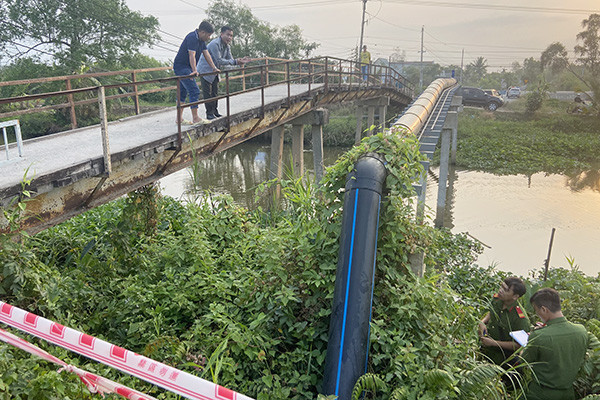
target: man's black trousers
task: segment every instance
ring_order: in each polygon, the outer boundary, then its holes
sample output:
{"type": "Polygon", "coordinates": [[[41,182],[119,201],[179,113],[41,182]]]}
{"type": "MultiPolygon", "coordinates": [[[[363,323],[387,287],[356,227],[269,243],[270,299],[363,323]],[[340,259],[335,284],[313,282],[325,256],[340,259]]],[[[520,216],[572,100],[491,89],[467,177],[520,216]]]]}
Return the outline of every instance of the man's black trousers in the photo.
{"type": "MultiPolygon", "coordinates": [[[[219,79],[217,75],[212,83],[203,78],[201,78],[203,97],[206,100],[217,96],[218,92],[218,87],[219,79]]],[[[206,102],[205,105],[207,116],[214,115],[217,111],[217,101],[206,102]]]]}

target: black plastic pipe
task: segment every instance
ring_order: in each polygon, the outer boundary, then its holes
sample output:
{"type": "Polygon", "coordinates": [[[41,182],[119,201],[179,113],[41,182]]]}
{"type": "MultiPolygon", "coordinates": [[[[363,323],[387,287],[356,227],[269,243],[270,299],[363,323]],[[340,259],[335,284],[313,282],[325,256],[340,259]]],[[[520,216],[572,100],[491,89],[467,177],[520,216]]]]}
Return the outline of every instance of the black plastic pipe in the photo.
{"type": "Polygon", "coordinates": [[[348,174],[345,189],[342,228],[328,343],[322,393],[326,395],[334,394],[341,400],[350,400],[353,387],[359,377],[366,372],[369,344],[370,326],[380,205],[387,170],[383,161],[377,154],[369,154],[360,158],[356,163],[353,171],[348,174]]]}

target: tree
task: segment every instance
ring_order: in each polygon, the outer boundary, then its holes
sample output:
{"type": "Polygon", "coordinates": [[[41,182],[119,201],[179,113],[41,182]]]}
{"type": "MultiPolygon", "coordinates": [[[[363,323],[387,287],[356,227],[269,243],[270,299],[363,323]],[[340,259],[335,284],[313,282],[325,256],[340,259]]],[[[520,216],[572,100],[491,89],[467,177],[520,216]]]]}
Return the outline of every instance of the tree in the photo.
{"type": "Polygon", "coordinates": [[[296,25],[290,25],[282,27],[273,26],[255,17],[248,6],[238,4],[232,0],[214,0],[207,9],[208,20],[213,24],[218,33],[223,25],[227,25],[233,29],[235,37],[231,47],[233,55],[247,55],[251,57],[262,57],[266,56],[286,59],[307,57],[319,44],[305,41],[302,37],[302,30],[296,25]]]}
{"type": "Polygon", "coordinates": [[[591,14],[588,19],[584,19],[582,22],[583,31],[577,34],[577,40],[582,43],[576,45],[574,50],[578,57],[577,61],[585,68],[583,73],[578,71],[576,67],[571,64],[568,59],[568,53],[564,45],[558,42],[553,43],[547,47],[541,56],[541,66],[556,74],[564,70],[568,70],[582,82],[587,88],[592,90],[594,94],[594,102],[597,103],[600,98],[600,14],[591,14]]]}
{"type": "Polygon", "coordinates": [[[141,46],[154,44],[159,38],[157,31],[159,24],[154,16],[145,16],[128,8],[123,0],[3,0],[0,4],[0,16],[3,22],[0,31],[0,41],[5,50],[12,43],[13,58],[32,54],[50,56],[53,61],[68,67],[72,71],[78,71],[84,66],[100,60],[111,63],[125,56],[136,54],[141,46]]]}
{"type": "Polygon", "coordinates": [[[578,61],[590,69],[591,74],[596,77],[598,77],[600,70],[600,14],[591,14],[589,18],[582,21],[582,25],[585,30],[577,34],[577,40],[583,43],[580,45],[576,45],[574,49],[575,53],[579,55],[578,61]]]}
{"type": "Polygon", "coordinates": [[[478,57],[477,59],[466,66],[465,71],[465,82],[475,85],[479,83],[484,76],[486,75],[487,71],[487,60],[483,57],[478,57]]]}

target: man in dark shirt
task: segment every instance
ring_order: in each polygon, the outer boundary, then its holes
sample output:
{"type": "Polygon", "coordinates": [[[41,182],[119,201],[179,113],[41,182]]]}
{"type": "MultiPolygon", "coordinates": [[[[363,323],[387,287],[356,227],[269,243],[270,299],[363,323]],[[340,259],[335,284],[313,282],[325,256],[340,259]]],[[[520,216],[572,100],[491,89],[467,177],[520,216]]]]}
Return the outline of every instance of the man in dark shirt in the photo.
{"type": "Polygon", "coordinates": [[[505,279],[497,293],[492,300],[489,311],[479,324],[479,331],[482,347],[482,352],[494,362],[499,365],[503,363],[519,348],[519,344],[514,341],[510,335],[510,332],[519,330],[530,331],[530,321],[526,314],[517,301],[526,291],[525,286],[520,278],[516,277],[510,277],[505,279]]]}
{"type": "MultiPolygon", "coordinates": [[[[210,37],[214,31],[212,25],[206,21],[202,21],[197,29],[187,35],[182,43],[174,60],[173,68],[176,76],[198,76],[197,66],[201,53],[205,57],[213,72],[219,72],[219,69],[215,66],[207,49],[206,42],[210,37]]],[[[194,78],[180,80],[180,102],[184,103],[188,95],[190,103],[199,101],[200,90],[194,78]]],[[[198,104],[191,107],[193,119],[193,123],[199,123],[208,122],[198,116],[198,104]]],[[[183,122],[179,120],[175,122],[183,122]]]]}
{"type": "Polygon", "coordinates": [[[523,349],[522,358],[530,364],[534,376],[526,391],[526,400],[575,400],[573,385],[577,374],[583,362],[589,343],[589,337],[585,328],[581,325],[568,322],[562,314],[559,293],[551,288],[543,288],[536,292],[530,300],[536,313],[546,326],[535,330],[530,334],[527,345],[523,349]]]}

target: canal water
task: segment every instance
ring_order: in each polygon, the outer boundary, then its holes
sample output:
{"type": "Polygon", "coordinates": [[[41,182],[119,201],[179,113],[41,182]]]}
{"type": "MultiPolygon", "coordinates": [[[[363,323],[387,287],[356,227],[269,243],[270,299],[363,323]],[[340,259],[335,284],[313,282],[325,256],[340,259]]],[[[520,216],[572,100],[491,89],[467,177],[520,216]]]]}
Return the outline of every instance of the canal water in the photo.
{"type": "MultiPolygon", "coordinates": [[[[466,232],[484,244],[484,251],[476,263],[482,266],[494,265],[499,269],[526,276],[532,269],[541,269],[547,256],[552,228],[556,228],[550,260],[550,266],[570,267],[569,258],[584,273],[595,276],[600,272],[600,174],[596,172],[573,177],[558,175],[536,174],[532,176],[496,176],[487,172],[451,171],[444,224],[455,233],[466,232]]],[[[162,193],[184,201],[193,201],[195,194],[193,179],[197,180],[197,187],[217,193],[228,193],[240,204],[247,207],[253,207],[255,199],[254,192],[258,185],[268,179],[269,159],[269,146],[255,143],[246,143],[200,161],[199,173],[194,174],[189,168],[165,177],[160,182],[162,193]]],[[[437,183],[429,176],[427,202],[432,222],[437,198],[437,183]]],[[[325,165],[331,165],[346,149],[336,147],[324,149],[325,165]]],[[[305,170],[312,175],[312,151],[305,151],[305,170]]],[[[285,146],[284,160],[290,160],[289,146],[285,146]]],[[[437,175],[435,168],[432,175],[437,175]]]]}

